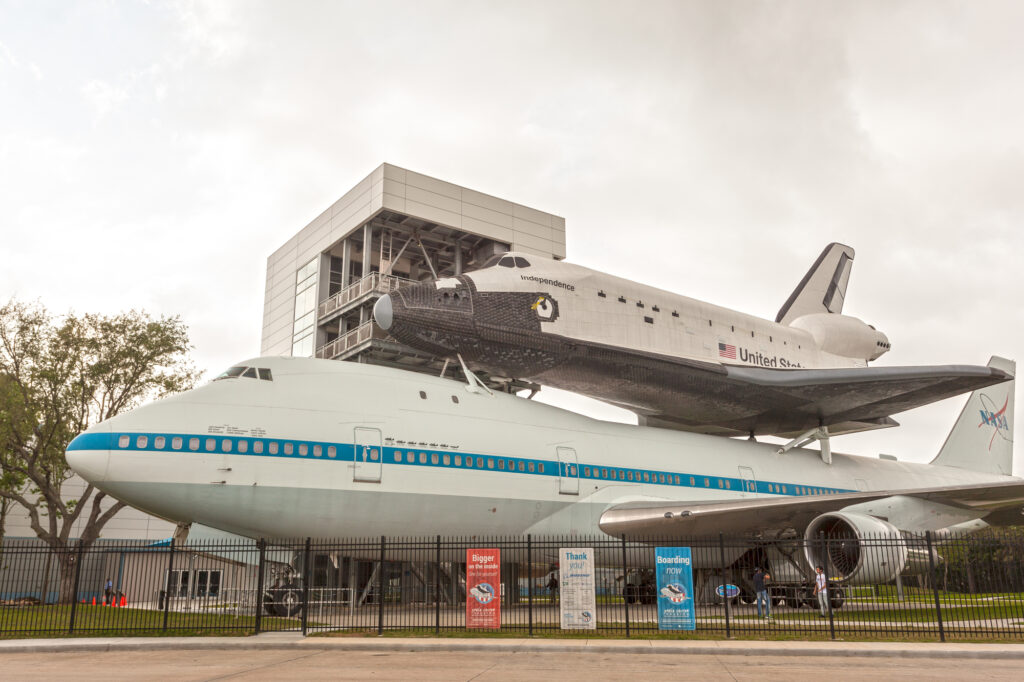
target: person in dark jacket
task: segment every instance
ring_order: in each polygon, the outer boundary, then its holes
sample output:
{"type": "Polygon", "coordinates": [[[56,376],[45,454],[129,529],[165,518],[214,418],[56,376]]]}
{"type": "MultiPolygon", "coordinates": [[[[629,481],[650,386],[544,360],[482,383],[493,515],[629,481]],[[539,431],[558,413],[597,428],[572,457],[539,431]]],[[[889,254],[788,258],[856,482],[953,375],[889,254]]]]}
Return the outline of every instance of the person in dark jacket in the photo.
{"type": "Polygon", "coordinates": [[[768,594],[767,584],[771,579],[770,574],[764,571],[762,567],[757,567],[753,576],[753,581],[756,598],[758,613],[758,617],[766,620],[770,620],[770,605],[771,601],[768,594]]]}

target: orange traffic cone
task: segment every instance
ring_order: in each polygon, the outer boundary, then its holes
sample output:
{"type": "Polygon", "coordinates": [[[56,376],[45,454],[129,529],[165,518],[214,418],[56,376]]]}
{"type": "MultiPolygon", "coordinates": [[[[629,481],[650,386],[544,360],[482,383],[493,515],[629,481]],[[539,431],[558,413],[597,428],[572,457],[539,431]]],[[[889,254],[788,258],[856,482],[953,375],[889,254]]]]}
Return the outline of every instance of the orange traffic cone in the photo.
{"type": "Polygon", "coordinates": [[[126,604],[126,596],[122,594],[120,601],[120,606],[125,608],[126,604]]]}
{"type": "Polygon", "coordinates": [[[96,599],[95,595],[92,599],[92,605],[95,606],[96,604],[96,599]]]}

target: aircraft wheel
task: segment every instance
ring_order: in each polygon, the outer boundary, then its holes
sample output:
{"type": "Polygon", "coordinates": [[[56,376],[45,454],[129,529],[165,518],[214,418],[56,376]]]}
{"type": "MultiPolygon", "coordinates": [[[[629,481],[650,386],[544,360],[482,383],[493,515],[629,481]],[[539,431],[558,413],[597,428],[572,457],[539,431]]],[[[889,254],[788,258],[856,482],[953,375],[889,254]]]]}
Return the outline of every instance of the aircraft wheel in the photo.
{"type": "Polygon", "coordinates": [[[288,584],[279,591],[278,597],[275,603],[275,611],[278,616],[285,617],[292,617],[299,613],[302,607],[302,592],[299,587],[293,584],[288,584]]]}
{"type": "Polygon", "coordinates": [[[262,601],[264,613],[272,616],[277,615],[275,604],[276,599],[275,595],[275,591],[265,591],[263,595],[263,599],[262,601]]]}
{"type": "Polygon", "coordinates": [[[742,590],[738,598],[739,603],[746,605],[750,605],[755,604],[756,600],[756,595],[752,592],[746,590],[742,590]]]}
{"type": "Polygon", "coordinates": [[[845,604],[845,595],[842,589],[838,587],[830,587],[828,591],[832,610],[838,610],[845,604]]]}

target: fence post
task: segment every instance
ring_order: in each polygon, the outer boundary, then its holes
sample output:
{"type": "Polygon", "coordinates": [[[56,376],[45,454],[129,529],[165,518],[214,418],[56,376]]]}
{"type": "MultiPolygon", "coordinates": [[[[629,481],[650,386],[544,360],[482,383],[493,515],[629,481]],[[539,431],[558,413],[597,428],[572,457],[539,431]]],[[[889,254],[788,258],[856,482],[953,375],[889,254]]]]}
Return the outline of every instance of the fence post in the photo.
{"type": "Polygon", "coordinates": [[[440,616],[441,570],[441,534],[436,536],[436,556],[435,579],[435,635],[439,635],[440,627],[440,616]]]}
{"type": "Polygon", "coordinates": [[[830,638],[834,640],[835,638],[834,616],[832,606],[832,602],[833,594],[831,586],[829,584],[829,554],[824,532],[820,532],[819,535],[821,544],[823,573],[825,577],[826,589],[826,601],[828,612],[830,634],[830,638]]]}
{"type": "Polygon", "coordinates": [[[383,583],[384,565],[386,542],[386,538],[382,534],[380,546],[380,555],[377,582],[378,612],[378,635],[382,635],[383,631],[384,605],[383,583]]]}
{"type": "Polygon", "coordinates": [[[626,536],[623,534],[621,545],[622,552],[623,578],[623,589],[622,587],[625,619],[625,629],[627,638],[630,637],[629,606],[628,593],[628,568],[627,555],[626,536]]]}
{"type": "Polygon", "coordinates": [[[719,536],[719,542],[720,556],[722,583],[721,587],[725,613],[726,636],[728,640],[731,637],[730,608],[726,574],[726,564],[724,542],[724,535],[720,531],[719,536]]]}
{"type": "Polygon", "coordinates": [[[303,638],[307,635],[309,598],[311,575],[311,538],[307,537],[305,543],[303,565],[303,588],[302,607],[301,630],[303,638]]]}
{"type": "Polygon", "coordinates": [[[263,600],[264,596],[265,570],[265,562],[266,544],[265,540],[261,538],[257,543],[258,551],[258,571],[256,601],[256,610],[254,628],[254,634],[259,634],[261,630],[262,620],[262,615],[264,608],[263,600]]]}
{"type": "Polygon", "coordinates": [[[941,610],[940,599],[935,571],[931,531],[926,531],[925,534],[929,564],[929,578],[932,583],[936,611],[940,638],[940,642],[945,642],[945,636],[944,627],[941,610]]]}
{"type": "Polygon", "coordinates": [[[532,534],[527,534],[527,563],[528,585],[528,633],[531,638],[533,635],[533,587],[532,564],[532,534]]]}
{"type": "Polygon", "coordinates": [[[72,634],[74,631],[80,584],[81,566],[83,559],[83,553],[84,545],[79,538],[79,542],[76,551],[74,585],[74,597],[71,608],[68,633],[72,634]]]}
{"type": "Polygon", "coordinates": [[[163,620],[162,627],[163,631],[168,630],[169,612],[169,607],[171,598],[170,587],[171,576],[173,569],[175,545],[175,539],[172,535],[169,546],[169,558],[167,574],[165,579],[164,588],[163,620]]]}

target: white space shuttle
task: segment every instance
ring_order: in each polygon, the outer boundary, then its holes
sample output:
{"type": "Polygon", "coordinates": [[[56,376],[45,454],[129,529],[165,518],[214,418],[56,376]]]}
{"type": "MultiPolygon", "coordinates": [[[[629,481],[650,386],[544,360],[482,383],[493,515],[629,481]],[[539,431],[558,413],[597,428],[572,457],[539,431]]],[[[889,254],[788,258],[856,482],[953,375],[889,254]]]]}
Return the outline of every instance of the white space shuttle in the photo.
{"type": "MultiPolygon", "coordinates": [[[[786,538],[823,531],[845,541],[831,573],[854,583],[887,581],[904,569],[912,548],[904,532],[963,530],[1022,522],[1024,480],[1011,476],[1013,381],[973,392],[943,448],[929,465],[836,454],[826,463],[818,451],[796,448],[783,453],[772,445],[664,429],[602,422],[513,395],[489,392],[480,385],[365,364],[274,357],[249,360],[204,386],[142,407],[88,429],[70,444],[66,459],[76,472],[103,491],[134,506],[177,523],[198,523],[254,538],[425,535],[607,534],[668,539],[722,532],[750,534],[752,545],[770,548],[786,538]],[[867,535],[890,538],[896,561],[856,549],[867,535]]],[[[991,366],[1012,375],[1014,363],[994,357],[991,366]]]]}
{"type": "Polygon", "coordinates": [[[886,335],[857,318],[841,314],[855,251],[846,245],[830,244],[820,255],[772,322],[572,264],[512,252],[496,258],[482,269],[456,277],[402,287],[377,302],[374,315],[378,325],[405,344],[440,357],[462,357],[471,367],[494,375],[528,380],[586,395],[636,412],[641,424],[722,435],[778,435],[790,437],[824,426],[831,435],[897,425],[890,415],[1008,379],[1008,375],[996,368],[956,365],[920,367],[867,367],[891,348],[886,335]]]}

